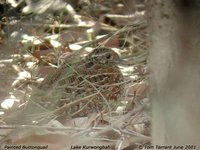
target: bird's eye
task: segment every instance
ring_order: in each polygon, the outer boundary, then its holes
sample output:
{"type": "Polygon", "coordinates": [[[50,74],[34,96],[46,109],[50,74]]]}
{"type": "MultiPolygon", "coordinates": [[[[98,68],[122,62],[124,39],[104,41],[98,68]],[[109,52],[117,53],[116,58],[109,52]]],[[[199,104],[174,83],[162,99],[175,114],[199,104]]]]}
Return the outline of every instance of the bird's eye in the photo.
{"type": "Polygon", "coordinates": [[[111,54],[107,54],[106,57],[108,59],[112,59],[112,55],[111,54]]]}

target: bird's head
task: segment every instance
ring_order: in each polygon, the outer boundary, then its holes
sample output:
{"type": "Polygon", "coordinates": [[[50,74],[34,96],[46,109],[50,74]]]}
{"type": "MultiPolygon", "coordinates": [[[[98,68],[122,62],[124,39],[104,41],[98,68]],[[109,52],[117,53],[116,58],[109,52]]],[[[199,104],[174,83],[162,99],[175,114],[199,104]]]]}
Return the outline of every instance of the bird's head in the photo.
{"type": "Polygon", "coordinates": [[[106,64],[108,63],[117,64],[118,61],[120,61],[119,53],[118,55],[114,50],[107,48],[98,48],[94,49],[91,53],[89,53],[86,59],[89,59],[96,62],[97,63],[106,64]]]}

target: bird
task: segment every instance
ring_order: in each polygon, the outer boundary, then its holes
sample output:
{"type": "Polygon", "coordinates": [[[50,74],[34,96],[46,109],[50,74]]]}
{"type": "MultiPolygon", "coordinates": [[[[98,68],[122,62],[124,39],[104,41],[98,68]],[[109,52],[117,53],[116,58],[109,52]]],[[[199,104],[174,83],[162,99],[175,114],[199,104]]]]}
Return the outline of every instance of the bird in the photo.
{"type": "MultiPolygon", "coordinates": [[[[82,59],[67,59],[57,68],[55,72],[49,75],[37,86],[32,95],[30,103],[35,106],[39,106],[43,107],[43,110],[52,110],[57,117],[61,116],[66,118],[71,117],[73,118],[86,116],[93,112],[111,111],[115,109],[119,104],[124,92],[123,93],[124,87],[123,82],[124,80],[123,75],[118,65],[121,60],[118,53],[109,48],[102,47],[100,48],[96,48],[82,59]]],[[[32,113],[39,114],[44,112],[36,109],[32,106],[28,107],[32,109],[32,113]]]]}

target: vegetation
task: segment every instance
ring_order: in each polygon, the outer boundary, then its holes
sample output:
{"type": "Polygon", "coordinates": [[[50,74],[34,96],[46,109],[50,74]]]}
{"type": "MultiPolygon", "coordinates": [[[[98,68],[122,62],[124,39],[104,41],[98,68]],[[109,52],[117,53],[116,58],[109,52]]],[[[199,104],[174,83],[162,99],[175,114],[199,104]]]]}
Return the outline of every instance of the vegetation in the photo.
{"type": "MultiPolygon", "coordinates": [[[[150,103],[147,97],[147,77],[148,73],[147,62],[148,47],[147,42],[147,25],[145,1],[129,0],[115,0],[111,1],[101,0],[58,0],[52,1],[50,0],[42,1],[25,0],[15,1],[8,0],[0,3],[0,69],[0,98],[1,102],[0,113],[0,128],[1,132],[0,143],[1,148],[7,146],[25,145],[30,146],[44,146],[48,145],[48,149],[71,149],[84,146],[92,148],[92,146],[100,147],[104,146],[110,149],[131,150],[138,146],[150,143],[150,120],[149,111],[150,103]],[[111,49],[119,55],[123,64],[118,65],[123,75],[124,81],[117,84],[123,84],[123,93],[121,98],[115,109],[102,109],[101,111],[91,112],[86,115],[74,117],[69,112],[67,117],[58,119],[58,112],[62,109],[73,109],[75,101],[69,103],[60,107],[56,106],[56,101],[61,99],[62,92],[53,90],[59,79],[65,87],[63,89],[69,88],[69,83],[63,80],[64,77],[69,76],[78,68],[77,62],[85,60],[92,50],[99,48],[107,48],[111,49]],[[55,76],[59,71],[63,64],[69,64],[62,76],[55,76]],[[52,87],[46,89],[37,87],[43,87],[46,86],[52,87]],[[41,124],[37,123],[42,120],[41,124]],[[51,86],[54,81],[56,82],[51,86]]],[[[80,95],[79,100],[89,97],[94,93],[90,93],[91,95],[80,95]]],[[[73,93],[66,98],[73,99],[73,93]]],[[[93,83],[87,83],[86,91],[89,84],[93,86],[93,83]]],[[[101,91],[97,89],[101,96],[101,91]]]]}

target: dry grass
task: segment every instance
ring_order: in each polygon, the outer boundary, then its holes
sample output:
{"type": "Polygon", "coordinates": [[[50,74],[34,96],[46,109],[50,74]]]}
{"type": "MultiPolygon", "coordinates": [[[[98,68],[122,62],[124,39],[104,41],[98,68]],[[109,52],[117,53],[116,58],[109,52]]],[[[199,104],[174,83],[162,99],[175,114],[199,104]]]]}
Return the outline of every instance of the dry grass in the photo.
{"type": "MultiPolygon", "coordinates": [[[[52,13],[49,18],[45,17],[46,13],[44,9],[43,15],[33,11],[36,15],[31,17],[35,21],[31,22],[29,17],[25,15],[25,19],[20,21],[12,26],[11,33],[0,30],[5,35],[0,38],[1,42],[2,55],[0,63],[2,67],[0,74],[0,82],[3,82],[4,73],[11,75],[7,70],[13,70],[17,73],[8,78],[13,78],[5,87],[1,83],[1,89],[7,88],[6,92],[1,90],[1,98],[2,102],[1,109],[1,123],[0,131],[2,129],[0,145],[4,146],[7,145],[48,145],[48,149],[70,149],[74,146],[108,146],[108,149],[124,150],[131,149],[135,149],[138,145],[150,143],[150,114],[149,116],[150,103],[147,97],[147,92],[148,86],[147,82],[148,76],[147,58],[148,50],[146,29],[147,25],[145,14],[145,10],[140,12],[136,11],[130,12],[130,17],[127,17],[126,9],[118,10],[118,4],[128,7],[120,1],[111,7],[109,2],[101,3],[98,0],[95,4],[84,3],[77,6],[72,5],[73,10],[67,9],[63,12],[56,12],[58,16],[52,13]],[[59,75],[57,80],[64,81],[72,74],[77,71],[73,64],[82,59],[93,49],[99,47],[109,47],[116,51],[126,63],[119,66],[125,80],[116,84],[124,84],[124,93],[119,102],[115,104],[115,109],[96,86],[85,78],[83,80],[84,83],[92,87],[94,92],[88,95],[84,95],[74,98],[72,93],[66,98],[74,100],[59,107],[56,106],[57,101],[61,99],[65,88],[76,88],[70,86],[66,83],[55,90],[55,84],[45,90],[35,88],[41,83],[41,79],[50,74],[54,74],[58,72],[57,68],[66,60],[69,65],[64,77],[59,75]],[[84,116],[76,115],[82,113],[95,95],[99,95],[104,102],[105,108],[101,111],[94,111],[84,116]],[[59,113],[64,110],[69,110],[67,117],[56,119],[59,113]],[[70,110],[81,102],[85,102],[83,106],[75,112],[70,110]],[[9,40],[11,45],[9,48],[10,53],[5,52],[3,48],[8,47],[9,40]],[[5,61],[8,59],[3,55],[5,54],[12,61],[5,61]],[[93,11],[94,5],[96,9],[95,13],[91,14],[93,11]],[[38,17],[44,21],[37,20],[38,17]],[[5,34],[9,35],[8,39],[5,34]],[[41,121],[40,125],[36,124],[41,121]],[[18,72],[18,77],[15,76],[18,72]]],[[[1,21],[3,26],[10,27],[12,22],[5,22],[1,21]]],[[[110,87],[116,85],[106,85],[110,87]]],[[[48,81],[50,85],[52,81],[48,81]]]]}

